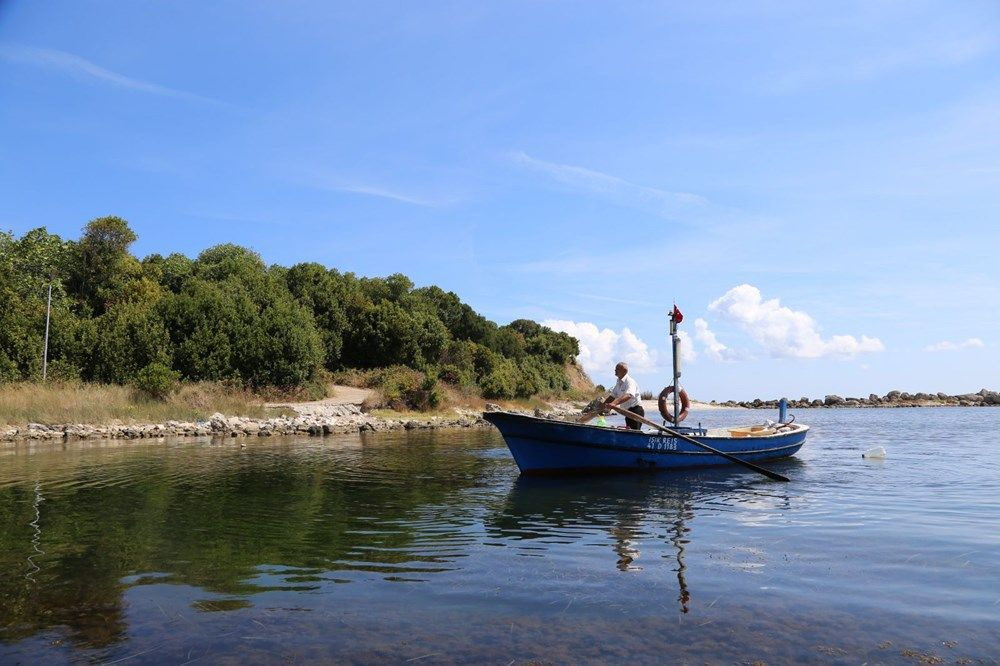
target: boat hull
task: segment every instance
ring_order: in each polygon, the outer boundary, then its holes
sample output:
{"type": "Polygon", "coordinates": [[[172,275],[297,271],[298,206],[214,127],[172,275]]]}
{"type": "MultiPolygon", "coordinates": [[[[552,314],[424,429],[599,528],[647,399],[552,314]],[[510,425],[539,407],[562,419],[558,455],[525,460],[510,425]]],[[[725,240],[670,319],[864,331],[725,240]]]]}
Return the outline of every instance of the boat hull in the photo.
{"type": "MultiPolygon", "coordinates": [[[[735,464],[730,461],[682,439],[663,434],[558,421],[504,412],[486,412],[483,417],[499,429],[521,472],[525,474],[583,472],[614,470],[676,469],[735,464]]],[[[758,436],[734,437],[692,435],[694,439],[708,446],[746,461],[756,463],[793,456],[803,446],[809,427],[796,424],[789,432],[758,436]]]]}

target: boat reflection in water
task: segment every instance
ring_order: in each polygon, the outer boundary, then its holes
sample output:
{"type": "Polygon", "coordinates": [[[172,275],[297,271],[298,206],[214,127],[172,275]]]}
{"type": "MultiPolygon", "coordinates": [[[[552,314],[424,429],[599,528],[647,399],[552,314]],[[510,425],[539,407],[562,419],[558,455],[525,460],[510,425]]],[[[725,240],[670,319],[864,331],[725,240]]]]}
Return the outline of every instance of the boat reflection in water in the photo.
{"type": "Polygon", "coordinates": [[[525,552],[557,556],[580,552],[579,541],[608,543],[608,565],[624,572],[641,572],[654,575],[659,562],[667,564],[676,575],[679,612],[687,613],[692,595],[687,578],[686,552],[691,540],[692,524],[696,516],[748,508],[760,509],[762,504],[779,509],[787,508],[788,498],[769,487],[757,494],[732,483],[731,471],[705,469],[679,479],[673,474],[641,475],[623,474],[597,477],[557,477],[519,476],[514,482],[502,507],[485,519],[488,536],[508,542],[526,541],[525,552]]]}

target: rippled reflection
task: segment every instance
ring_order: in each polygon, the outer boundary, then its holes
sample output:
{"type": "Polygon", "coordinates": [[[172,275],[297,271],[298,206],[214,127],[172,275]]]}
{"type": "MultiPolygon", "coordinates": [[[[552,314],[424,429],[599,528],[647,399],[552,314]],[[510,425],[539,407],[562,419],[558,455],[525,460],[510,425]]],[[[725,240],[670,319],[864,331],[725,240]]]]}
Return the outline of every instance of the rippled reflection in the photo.
{"type": "Polygon", "coordinates": [[[0,450],[0,661],[224,661],[240,654],[241,661],[450,661],[655,662],[669,655],[679,661],[809,661],[892,662],[909,650],[933,659],[947,642],[952,660],[992,656],[1000,645],[995,582],[1000,571],[998,464],[986,435],[995,431],[990,420],[963,422],[966,458],[932,456],[941,437],[956,425],[904,415],[829,413],[800,457],[773,465],[794,482],[775,484],[747,471],[726,468],[674,473],[547,478],[521,477],[499,438],[491,431],[381,434],[362,437],[261,441],[243,449],[229,440],[113,444],[105,442],[0,450]],[[891,455],[877,467],[859,458],[876,431],[891,455]],[[893,440],[885,427],[908,420],[913,428],[893,440]]]}
{"type": "Polygon", "coordinates": [[[690,541],[696,506],[706,511],[734,510],[751,504],[756,511],[780,511],[789,508],[789,498],[779,493],[746,490],[729,495],[719,492],[718,485],[727,485],[726,471],[702,470],[693,474],[623,475],[601,477],[597,483],[593,477],[519,477],[514,481],[501,511],[487,518],[487,533],[492,537],[514,542],[541,543],[542,547],[520,546],[541,555],[558,545],[567,545],[577,541],[607,541],[608,564],[623,572],[643,570],[643,551],[650,551],[659,559],[669,558],[677,579],[677,600],[682,612],[687,612],[691,594],[685,575],[685,549],[690,541]]]}

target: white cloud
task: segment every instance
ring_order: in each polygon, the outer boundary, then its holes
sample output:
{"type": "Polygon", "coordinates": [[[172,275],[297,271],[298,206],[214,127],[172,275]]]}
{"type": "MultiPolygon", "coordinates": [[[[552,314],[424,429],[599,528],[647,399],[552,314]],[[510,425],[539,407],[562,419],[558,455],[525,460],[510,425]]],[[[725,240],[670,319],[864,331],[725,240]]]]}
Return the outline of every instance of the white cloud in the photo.
{"type": "Polygon", "coordinates": [[[695,319],[696,338],[704,346],[706,355],[713,360],[718,361],[730,360],[733,356],[732,351],[725,345],[718,341],[714,333],[710,329],[706,320],[700,318],[695,319]]]}
{"type": "Polygon", "coordinates": [[[689,334],[685,331],[679,329],[678,334],[680,341],[681,359],[686,362],[695,361],[698,356],[693,340],[689,334]]]}
{"type": "Polygon", "coordinates": [[[674,192],[636,184],[615,176],[578,166],[548,162],[536,159],[523,152],[514,152],[510,156],[516,163],[533,171],[541,173],[570,188],[594,196],[610,200],[621,205],[650,211],[660,216],[672,218],[695,207],[700,207],[710,203],[700,195],[683,192],[674,192]]]}
{"type": "Polygon", "coordinates": [[[579,340],[580,352],[578,360],[586,372],[598,383],[603,383],[600,378],[613,374],[614,364],[623,360],[629,364],[630,372],[653,372],[657,370],[658,362],[658,353],[651,349],[626,326],[620,333],[608,328],[599,329],[595,324],[588,322],[576,322],[565,320],[544,320],[542,324],[556,331],[564,332],[579,340]]]}
{"type": "Polygon", "coordinates": [[[923,351],[931,352],[948,351],[955,351],[963,349],[978,348],[984,348],[985,344],[980,338],[971,338],[957,343],[949,341],[943,341],[924,347],[923,351]]]}
{"type": "Polygon", "coordinates": [[[850,335],[835,335],[825,341],[820,335],[815,321],[806,313],[781,306],[778,299],[763,301],[760,290],[747,283],[733,288],[709,305],[709,310],[718,313],[739,326],[750,335],[753,340],[773,356],[797,358],[852,357],[862,353],[880,352],[884,350],[884,344],[877,338],[862,336],[858,339],[850,335]]]}
{"type": "Polygon", "coordinates": [[[59,50],[20,46],[9,44],[0,44],[0,58],[10,61],[61,71],[79,79],[95,80],[125,89],[167,97],[192,100],[214,104],[227,104],[218,100],[128,77],[102,67],[77,55],[59,50]]]}

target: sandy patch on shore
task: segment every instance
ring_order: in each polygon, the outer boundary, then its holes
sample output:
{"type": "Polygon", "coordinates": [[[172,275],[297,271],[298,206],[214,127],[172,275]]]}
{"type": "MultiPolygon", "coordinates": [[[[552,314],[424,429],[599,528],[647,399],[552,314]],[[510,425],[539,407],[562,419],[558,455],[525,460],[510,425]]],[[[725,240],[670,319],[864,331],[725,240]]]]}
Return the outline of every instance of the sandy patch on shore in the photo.
{"type": "Polygon", "coordinates": [[[330,388],[332,395],[321,400],[300,402],[284,402],[266,403],[264,407],[286,407],[300,411],[304,409],[309,412],[313,407],[348,405],[360,405],[374,392],[371,390],[339,385],[335,385],[330,388]]]}
{"type": "MultiPolygon", "coordinates": [[[[735,406],[712,405],[713,404],[691,400],[690,405],[689,412],[712,410],[741,410],[746,408],[735,406]]],[[[658,400],[642,400],[640,402],[647,414],[658,414],[658,400]]],[[[671,406],[672,410],[672,403],[668,402],[671,406]]]]}

